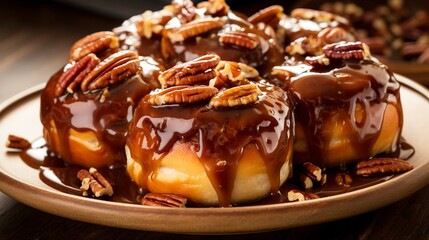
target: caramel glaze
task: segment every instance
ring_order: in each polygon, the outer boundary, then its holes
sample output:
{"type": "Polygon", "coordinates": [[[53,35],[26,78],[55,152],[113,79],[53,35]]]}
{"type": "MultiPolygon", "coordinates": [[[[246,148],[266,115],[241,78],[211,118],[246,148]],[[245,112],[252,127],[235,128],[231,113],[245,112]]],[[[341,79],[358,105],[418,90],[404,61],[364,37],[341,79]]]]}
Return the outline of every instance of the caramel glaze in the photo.
{"type": "Polygon", "coordinates": [[[163,47],[168,50],[169,55],[167,58],[171,66],[179,62],[189,61],[201,56],[208,54],[215,54],[219,55],[221,59],[231,61],[241,62],[258,69],[263,77],[270,72],[272,67],[279,64],[284,60],[283,55],[275,45],[272,39],[253,25],[231,12],[225,17],[226,21],[223,27],[219,29],[215,29],[206,33],[193,38],[187,39],[185,41],[173,43],[168,39],[162,40],[163,47]],[[224,45],[219,42],[219,33],[232,30],[237,30],[254,34],[258,39],[260,43],[255,49],[249,49],[232,45],[224,45]]]}
{"type": "Polygon", "coordinates": [[[295,120],[305,128],[304,132],[309,149],[304,152],[294,152],[294,161],[310,161],[323,167],[323,157],[326,153],[332,132],[324,132],[324,124],[335,117],[338,127],[342,128],[342,133],[350,140],[350,144],[359,159],[368,159],[372,157],[371,150],[380,133],[386,108],[389,104],[395,107],[399,116],[399,127],[397,137],[386,152],[391,153],[397,151],[403,123],[401,102],[399,93],[400,85],[393,75],[386,66],[371,60],[351,61],[338,61],[327,67],[316,68],[305,64],[284,67],[292,69],[289,87],[296,101],[295,120]],[[363,118],[358,121],[355,112],[359,107],[363,108],[363,118]]]}
{"type": "Polygon", "coordinates": [[[292,42],[302,37],[315,36],[322,30],[329,27],[340,27],[348,31],[354,32],[352,28],[349,24],[336,21],[322,22],[317,22],[312,20],[295,18],[287,16],[284,16],[279,22],[277,26],[277,33],[284,47],[288,45],[292,42]]]}
{"type": "MultiPolygon", "coordinates": [[[[287,156],[289,147],[293,141],[293,128],[292,111],[287,94],[278,87],[263,84],[259,86],[263,94],[256,104],[237,108],[211,109],[206,103],[196,104],[151,106],[148,101],[148,96],[144,98],[136,109],[127,140],[127,145],[130,149],[132,158],[143,166],[145,179],[156,172],[163,158],[178,140],[192,144],[217,194],[221,206],[227,206],[231,204],[231,195],[238,162],[245,147],[252,144],[256,145],[265,162],[270,180],[272,193],[278,191],[280,184],[280,169],[287,156]],[[227,164],[216,164],[225,160],[227,164]]],[[[145,190],[148,186],[140,186],[145,190]]]]}
{"type": "Polygon", "coordinates": [[[161,53],[161,35],[155,35],[151,37],[153,38],[148,39],[144,37],[139,36],[135,27],[136,21],[140,20],[139,16],[135,16],[123,22],[121,26],[117,27],[112,30],[119,39],[119,44],[122,50],[129,50],[136,51],[141,56],[147,56],[151,58],[162,66],[166,66],[166,65],[161,53]]]}
{"type": "MultiPolygon", "coordinates": [[[[270,73],[273,66],[280,65],[284,60],[283,54],[280,48],[272,38],[241,17],[236,13],[229,11],[226,16],[220,16],[226,19],[225,23],[222,27],[188,39],[182,42],[172,43],[166,34],[155,34],[149,39],[139,35],[134,24],[141,20],[141,16],[137,15],[123,22],[121,26],[112,30],[118,36],[120,45],[122,49],[133,50],[137,51],[140,56],[148,56],[152,57],[158,62],[168,68],[172,67],[181,62],[186,62],[207,54],[218,54],[223,60],[234,61],[244,63],[258,69],[263,77],[270,73]],[[258,39],[260,43],[256,48],[252,49],[230,45],[224,45],[220,43],[218,34],[230,30],[236,30],[254,34],[258,39]]],[[[178,27],[182,24],[176,15],[165,26],[166,32],[178,27]]],[[[213,17],[205,14],[205,9],[195,9],[199,19],[213,17]]]]}
{"type": "Polygon", "coordinates": [[[160,68],[149,57],[141,60],[142,72],[119,84],[108,87],[108,95],[104,101],[100,100],[101,96],[106,89],[102,89],[86,92],[77,91],[73,94],[66,93],[59,97],[55,97],[55,88],[59,78],[63,71],[61,70],[51,77],[41,94],[41,110],[40,115],[41,121],[44,127],[44,135],[46,139],[49,150],[58,155],[65,161],[69,163],[74,163],[71,152],[76,150],[70,148],[69,139],[71,129],[78,132],[93,132],[102,147],[103,145],[106,151],[101,157],[108,159],[108,165],[126,163],[125,156],[123,149],[125,145],[125,138],[128,132],[128,125],[132,118],[133,111],[140,99],[147,94],[151,90],[151,86],[147,82],[151,83],[153,78],[157,77],[160,68]],[[56,132],[52,130],[52,122],[54,122],[56,128],[56,132]],[[57,137],[59,142],[54,141],[57,137]]]}
{"type": "MultiPolygon", "coordinates": [[[[45,146],[45,141],[42,137],[32,142],[32,148],[26,150],[20,153],[21,159],[29,166],[36,169],[40,169],[39,177],[45,183],[53,188],[65,193],[78,196],[83,195],[79,188],[81,184],[76,176],[77,172],[82,168],[78,166],[66,164],[62,159],[49,152],[45,146]]],[[[113,167],[97,169],[109,182],[115,191],[111,198],[103,198],[100,200],[105,200],[122,203],[140,204],[141,199],[147,192],[139,188],[129,177],[124,164],[113,167]]],[[[352,170],[353,166],[349,164],[349,174],[354,181],[349,186],[339,185],[334,182],[336,172],[345,172],[345,169],[333,168],[326,169],[327,179],[327,183],[321,186],[316,185],[315,187],[306,191],[314,193],[321,197],[327,197],[345,193],[368,187],[387,181],[396,176],[392,175],[383,175],[371,177],[363,177],[354,175],[352,170]]],[[[300,189],[299,183],[294,177],[281,186],[279,190],[262,199],[258,199],[253,202],[246,203],[234,206],[262,205],[269,204],[288,203],[287,194],[290,189],[300,189]]],[[[399,152],[404,151],[404,153],[396,156],[406,160],[415,151],[408,145],[400,146],[399,152]]],[[[190,203],[186,207],[197,207],[190,203]]],[[[298,174],[293,175],[298,177],[298,174]]]]}

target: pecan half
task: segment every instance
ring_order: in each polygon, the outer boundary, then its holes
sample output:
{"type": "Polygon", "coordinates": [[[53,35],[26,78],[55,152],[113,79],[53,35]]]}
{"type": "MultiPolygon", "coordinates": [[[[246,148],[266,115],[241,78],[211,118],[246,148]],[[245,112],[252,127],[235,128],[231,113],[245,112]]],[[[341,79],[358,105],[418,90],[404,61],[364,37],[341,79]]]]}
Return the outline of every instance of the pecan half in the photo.
{"type": "Polygon", "coordinates": [[[119,41],[117,36],[113,32],[107,31],[103,31],[101,32],[97,32],[86,36],[73,44],[70,50],[70,54],[69,61],[76,61],[87,55],[91,53],[98,53],[104,51],[108,49],[115,49],[119,48],[119,41]]]}
{"type": "Polygon", "coordinates": [[[94,168],[90,168],[89,171],[85,169],[80,170],[77,174],[78,179],[81,181],[81,185],[80,190],[84,193],[82,194],[87,197],[89,189],[95,196],[96,197],[101,197],[105,195],[112,196],[114,192],[112,187],[110,183],[94,168]]]}
{"type": "Polygon", "coordinates": [[[289,190],[287,194],[287,197],[290,202],[300,201],[304,201],[309,200],[321,198],[318,195],[308,192],[301,191],[294,189],[290,190],[289,190]]]}
{"type": "Polygon", "coordinates": [[[111,55],[96,66],[90,73],[86,75],[81,84],[82,91],[100,89],[107,86],[116,84],[125,80],[131,76],[136,74],[140,67],[140,61],[137,54],[133,51],[123,50],[111,55]]]}
{"type": "Polygon", "coordinates": [[[182,208],[186,208],[187,198],[180,195],[175,194],[163,193],[148,193],[142,198],[141,203],[142,205],[151,206],[163,207],[182,208]]]}
{"type": "Polygon", "coordinates": [[[27,149],[31,147],[31,143],[26,139],[15,135],[8,135],[8,138],[6,142],[6,147],[16,149],[23,150],[27,149]]]}
{"type": "Polygon", "coordinates": [[[356,165],[356,174],[360,176],[371,176],[383,174],[387,174],[400,173],[408,171],[413,169],[413,165],[406,161],[400,159],[394,158],[377,158],[366,161],[362,161],[356,165]]]}
{"type": "Polygon", "coordinates": [[[219,36],[219,42],[223,44],[228,44],[249,49],[253,49],[257,47],[260,43],[260,42],[256,35],[249,33],[238,31],[226,31],[218,34],[219,36]]]}
{"type": "Polygon", "coordinates": [[[207,14],[213,16],[223,16],[227,15],[230,10],[229,6],[226,4],[225,0],[210,0],[208,1],[200,2],[197,6],[197,8],[204,8],[206,9],[205,14],[207,14]]]}
{"type": "Polygon", "coordinates": [[[283,13],[283,7],[279,5],[273,5],[259,11],[248,18],[247,20],[251,23],[255,25],[259,23],[265,23],[269,24],[274,19],[278,21],[279,20],[281,16],[278,16],[283,13]]]}
{"type": "Polygon", "coordinates": [[[217,18],[202,19],[198,19],[180,26],[179,28],[173,29],[167,33],[167,35],[172,42],[180,42],[192,37],[194,37],[207,32],[214,29],[222,27],[225,21],[223,18],[215,17],[217,18]]]}
{"type": "Polygon", "coordinates": [[[335,59],[344,59],[342,60],[354,59],[359,60],[366,59],[371,55],[370,52],[369,47],[365,43],[359,42],[337,42],[339,43],[335,43],[327,45],[323,47],[323,52],[328,58],[335,59]]]}
{"type": "Polygon", "coordinates": [[[209,105],[214,108],[216,108],[242,106],[257,102],[258,97],[261,93],[260,89],[256,85],[251,83],[252,84],[240,85],[229,89],[223,90],[225,91],[220,92],[211,99],[209,105]]]}
{"type": "Polygon", "coordinates": [[[220,57],[216,55],[206,55],[195,59],[175,66],[163,72],[158,78],[162,86],[193,85],[191,84],[202,83],[207,82],[216,76],[214,69],[220,61],[220,57]]]}
{"type": "Polygon", "coordinates": [[[55,91],[55,96],[58,97],[64,94],[65,90],[70,93],[74,92],[77,86],[79,86],[86,76],[100,63],[100,59],[94,54],[91,53],[79,60],[66,70],[62,74],[58,80],[55,91]]]}
{"type": "Polygon", "coordinates": [[[148,100],[150,104],[155,105],[171,104],[194,103],[211,99],[218,91],[218,89],[213,87],[207,86],[188,86],[182,85],[184,86],[176,86],[164,89],[165,90],[155,91],[150,94],[148,100]]]}

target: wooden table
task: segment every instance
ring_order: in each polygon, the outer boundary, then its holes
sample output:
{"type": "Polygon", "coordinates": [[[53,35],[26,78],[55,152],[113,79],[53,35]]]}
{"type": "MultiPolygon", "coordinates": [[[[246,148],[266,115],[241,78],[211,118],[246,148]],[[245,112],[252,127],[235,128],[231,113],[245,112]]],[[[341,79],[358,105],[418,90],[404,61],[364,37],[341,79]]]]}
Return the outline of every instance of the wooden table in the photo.
{"type": "MultiPolygon", "coordinates": [[[[71,220],[39,211],[19,203],[0,192],[0,239],[154,239],[158,238],[181,239],[309,239],[429,239],[429,185],[416,193],[400,201],[380,209],[354,217],[323,224],[273,232],[244,235],[220,236],[192,236],[128,230],[102,226],[71,220]]],[[[21,91],[38,83],[44,82],[63,65],[68,55],[68,49],[74,41],[87,34],[97,31],[110,29],[120,24],[122,19],[114,19],[61,5],[42,1],[42,3],[24,2],[15,3],[11,1],[7,4],[3,3],[0,9],[0,102],[21,91]]]]}

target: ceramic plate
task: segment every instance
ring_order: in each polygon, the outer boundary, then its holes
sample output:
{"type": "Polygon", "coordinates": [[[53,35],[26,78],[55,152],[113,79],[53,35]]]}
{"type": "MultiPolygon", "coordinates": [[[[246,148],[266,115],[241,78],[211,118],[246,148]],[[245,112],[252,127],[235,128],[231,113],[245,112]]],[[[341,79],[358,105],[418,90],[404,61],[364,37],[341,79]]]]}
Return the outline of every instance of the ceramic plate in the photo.
{"type": "Polygon", "coordinates": [[[391,203],[411,194],[423,187],[429,182],[429,149],[426,144],[429,136],[429,128],[427,124],[429,117],[429,92],[422,86],[404,77],[397,75],[403,86],[401,90],[404,113],[404,126],[403,135],[408,142],[415,147],[416,153],[409,161],[414,165],[414,169],[390,180],[376,185],[352,192],[304,202],[286,203],[256,206],[251,206],[224,208],[193,208],[177,209],[150,207],[133,204],[118,203],[98,200],[71,195],[58,191],[44,184],[39,178],[39,171],[29,167],[15,154],[8,153],[4,146],[8,133],[23,136],[30,140],[40,138],[42,131],[42,126],[39,120],[39,95],[43,85],[36,86],[12,98],[0,105],[0,164],[0,190],[19,201],[30,206],[49,213],[72,219],[109,226],[124,228],[165,232],[203,234],[245,233],[275,230],[320,223],[348,217],[376,209],[391,203]]]}

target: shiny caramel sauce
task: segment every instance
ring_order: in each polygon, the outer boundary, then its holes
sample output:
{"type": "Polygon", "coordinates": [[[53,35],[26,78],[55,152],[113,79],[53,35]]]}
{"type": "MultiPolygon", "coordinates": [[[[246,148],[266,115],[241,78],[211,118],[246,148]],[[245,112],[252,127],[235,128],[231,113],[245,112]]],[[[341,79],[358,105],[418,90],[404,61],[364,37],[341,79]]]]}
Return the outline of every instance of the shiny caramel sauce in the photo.
{"type": "Polygon", "coordinates": [[[399,94],[400,85],[393,75],[384,65],[368,60],[361,61],[339,61],[327,67],[314,67],[304,64],[300,67],[295,65],[285,66],[291,74],[290,82],[288,88],[296,99],[295,118],[296,122],[301,124],[309,149],[305,151],[294,151],[294,157],[301,162],[310,161],[320,166],[324,166],[325,156],[328,156],[332,139],[335,136],[325,123],[335,121],[335,128],[341,128],[341,136],[350,141],[350,146],[356,154],[356,159],[368,159],[374,155],[373,148],[380,135],[386,110],[389,105],[395,108],[399,118],[396,135],[386,152],[396,152],[403,124],[402,107],[399,94]]]}
{"type": "Polygon", "coordinates": [[[78,151],[70,147],[70,139],[71,131],[82,133],[92,132],[95,135],[99,145],[104,146],[105,151],[101,157],[111,158],[111,161],[107,161],[109,165],[114,164],[120,164],[126,162],[125,155],[123,151],[125,144],[125,138],[128,132],[128,125],[132,118],[133,111],[140,99],[148,93],[153,87],[151,84],[159,71],[157,63],[147,57],[141,61],[143,72],[117,85],[108,88],[85,92],[77,91],[73,94],[65,93],[63,96],[55,97],[55,90],[58,80],[64,71],[59,71],[51,77],[41,94],[41,108],[40,117],[44,128],[50,130],[43,132],[50,150],[61,156],[61,158],[67,162],[74,162],[73,151],[78,151]]]}
{"type": "MultiPolygon", "coordinates": [[[[53,188],[65,193],[78,196],[83,195],[79,188],[81,183],[76,176],[77,173],[82,167],[67,164],[61,158],[57,157],[53,153],[48,151],[43,138],[38,138],[32,144],[32,148],[26,150],[20,153],[21,159],[30,167],[36,169],[40,169],[39,177],[44,183],[53,188]]],[[[322,186],[316,186],[308,191],[316,194],[321,197],[327,197],[357,190],[372,186],[387,181],[396,175],[368,177],[355,176],[353,172],[353,164],[339,168],[330,168],[325,171],[327,175],[328,182],[322,186]],[[354,181],[349,186],[341,186],[334,182],[336,172],[348,172],[354,181]]],[[[125,165],[116,165],[118,166],[107,168],[97,169],[111,184],[114,190],[114,194],[109,198],[101,198],[100,200],[111,201],[121,203],[125,203],[140,204],[141,199],[146,192],[139,188],[128,176],[125,165]]],[[[287,194],[290,189],[301,189],[295,178],[289,180],[279,188],[280,189],[261,199],[255,201],[233,206],[243,206],[288,203],[287,194]]],[[[410,145],[403,141],[395,154],[390,156],[406,159],[412,156],[414,150],[410,145]]],[[[199,207],[190,203],[187,207],[199,207]]]]}
{"type": "Polygon", "coordinates": [[[314,20],[295,18],[286,16],[280,20],[277,26],[278,33],[284,42],[284,45],[287,45],[296,40],[303,37],[315,36],[322,30],[329,27],[340,27],[349,31],[353,31],[352,27],[346,22],[331,21],[319,22],[314,20]]]}
{"type": "MultiPolygon", "coordinates": [[[[176,142],[183,142],[191,144],[204,168],[216,192],[221,206],[227,206],[231,204],[231,196],[239,159],[241,159],[246,146],[255,145],[264,160],[273,193],[280,187],[280,169],[289,155],[293,140],[293,130],[292,110],[290,106],[288,97],[284,91],[271,85],[259,84],[262,94],[254,105],[237,107],[227,107],[219,109],[210,108],[207,103],[178,105],[177,104],[154,106],[147,101],[148,96],[144,98],[136,109],[127,140],[127,147],[129,147],[133,159],[139,163],[145,170],[143,179],[147,179],[158,170],[163,157],[170,151],[176,142]]],[[[147,185],[142,187],[147,189],[147,185]]]]}
{"type": "Polygon", "coordinates": [[[258,69],[263,77],[265,73],[269,73],[273,66],[281,64],[283,61],[283,54],[273,43],[267,35],[245,20],[230,12],[227,16],[225,24],[222,28],[213,30],[196,37],[188,39],[182,42],[173,43],[169,41],[164,41],[165,47],[167,49],[171,49],[170,56],[168,57],[170,64],[174,65],[178,62],[183,62],[192,60],[208,53],[212,54],[216,54],[220,56],[222,60],[234,61],[244,63],[258,69]],[[255,49],[249,49],[232,45],[224,45],[220,43],[218,34],[227,31],[232,31],[237,30],[252,34],[257,37],[260,43],[255,49]]]}
{"type": "MultiPolygon", "coordinates": [[[[139,36],[135,27],[135,22],[141,19],[138,17],[133,17],[127,20],[119,27],[113,30],[119,38],[122,49],[128,49],[137,51],[140,56],[151,56],[168,68],[182,62],[190,61],[207,54],[215,54],[220,56],[222,60],[241,62],[256,68],[260,71],[262,77],[269,73],[272,67],[281,64],[284,59],[282,52],[269,36],[242,18],[230,11],[227,15],[222,17],[226,19],[225,24],[221,27],[185,40],[181,42],[171,42],[167,36],[154,35],[149,39],[139,36]],[[224,45],[220,43],[218,34],[226,31],[237,30],[252,34],[258,38],[260,44],[253,49],[249,49],[232,45],[224,45]]],[[[166,28],[175,28],[181,25],[179,20],[175,17],[167,23],[166,28]]],[[[197,9],[198,18],[208,18],[201,11],[201,9],[197,9]]]]}

